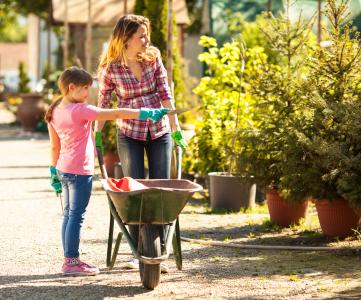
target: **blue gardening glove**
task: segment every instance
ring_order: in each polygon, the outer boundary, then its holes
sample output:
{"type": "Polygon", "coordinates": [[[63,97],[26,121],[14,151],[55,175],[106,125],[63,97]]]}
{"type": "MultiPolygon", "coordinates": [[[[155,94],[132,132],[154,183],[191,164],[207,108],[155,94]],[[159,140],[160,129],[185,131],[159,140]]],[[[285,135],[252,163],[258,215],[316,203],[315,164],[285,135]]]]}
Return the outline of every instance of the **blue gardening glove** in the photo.
{"type": "Polygon", "coordinates": [[[104,147],[102,139],[102,132],[100,131],[96,131],[95,134],[95,139],[96,147],[100,149],[102,154],[104,154],[104,147]]]}
{"type": "Polygon", "coordinates": [[[184,137],[183,131],[176,131],[171,134],[171,136],[172,138],[176,144],[177,145],[181,147],[183,151],[187,148],[188,145],[184,137]]]}
{"type": "Polygon", "coordinates": [[[153,109],[145,108],[141,108],[140,110],[139,119],[141,120],[145,120],[150,119],[156,122],[160,121],[163,117],[165,115],[170,111],[170,109],[164,108],[153,109]]]}
{"type": "Polygon", "coordinates": [[[51,177],[50,179],[51,185],[54,190],[55,191],[57,196],[62,193],[62,186],[58,175],[54,166],[50,166],[50,173],[51,177]]]}

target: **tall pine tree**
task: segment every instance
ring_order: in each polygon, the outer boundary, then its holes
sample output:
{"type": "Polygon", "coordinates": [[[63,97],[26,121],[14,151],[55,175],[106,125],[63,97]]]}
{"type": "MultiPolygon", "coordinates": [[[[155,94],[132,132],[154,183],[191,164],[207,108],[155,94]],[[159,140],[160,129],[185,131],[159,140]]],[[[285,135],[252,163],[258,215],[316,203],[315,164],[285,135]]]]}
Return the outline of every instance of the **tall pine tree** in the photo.
{"type": "MultiPolygon", "coordinates": [[[[166,66],[167,60],[167,41],[168,31],[167,22],[168,4],[168,0],[161,0],[157,1],[147,0],[136,0],[135,4],[134,13],[138,15],[142,15],[148,18],[151,23],[151,43],[159,49],[161,53],[163,62],[166,66]]],[[[182,71],[181,60],[179,50],[177,43],[177,31],[175,19],[173,16],[173,70],[174,92],[174,97],[178,108],[179,107],[184,107],[185,103],[185,88],[182,71]]]]}

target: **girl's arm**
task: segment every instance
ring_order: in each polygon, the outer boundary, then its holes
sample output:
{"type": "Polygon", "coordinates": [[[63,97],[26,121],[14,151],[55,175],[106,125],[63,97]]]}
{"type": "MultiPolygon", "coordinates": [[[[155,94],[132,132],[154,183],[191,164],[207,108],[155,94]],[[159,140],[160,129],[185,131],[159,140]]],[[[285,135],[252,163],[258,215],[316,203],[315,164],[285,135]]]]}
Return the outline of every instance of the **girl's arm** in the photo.
{"type": "Polygon", "coordinates": [[[55,167],[59,158],[60,150],[61,147],[60,140],[56,132],[53,127],[49,124],[48,123],[48,128],[50,140],[51,148],[51,165],[55,167]]]}
{"type": "MultiPolygon", "coordinates": [[[[96,118],[97,121],[102,121],[120,119],[138,119],[140,114],[140,110],[138,109],[118,108],[120,109],[100,109],[96,118]]],[[[99,130],[99,124],[103,125],[105,123],[103,122],[97,122],[96,126],[96,131],[99,130]]]]}

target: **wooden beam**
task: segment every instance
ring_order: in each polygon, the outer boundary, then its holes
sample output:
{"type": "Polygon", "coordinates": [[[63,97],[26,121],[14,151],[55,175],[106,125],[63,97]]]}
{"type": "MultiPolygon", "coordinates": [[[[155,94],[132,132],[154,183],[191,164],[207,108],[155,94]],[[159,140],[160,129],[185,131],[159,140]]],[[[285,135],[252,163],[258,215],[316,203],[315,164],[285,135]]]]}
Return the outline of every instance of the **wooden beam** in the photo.
{"type": "Polygon", "coordinates": [[[92,64],[91,66],[92,50],[92,0],[88,0],[88,17],[86,31],[86,45],[85,50],[86,64],[86,70],[89,72],[91,72],[92,64]]]}

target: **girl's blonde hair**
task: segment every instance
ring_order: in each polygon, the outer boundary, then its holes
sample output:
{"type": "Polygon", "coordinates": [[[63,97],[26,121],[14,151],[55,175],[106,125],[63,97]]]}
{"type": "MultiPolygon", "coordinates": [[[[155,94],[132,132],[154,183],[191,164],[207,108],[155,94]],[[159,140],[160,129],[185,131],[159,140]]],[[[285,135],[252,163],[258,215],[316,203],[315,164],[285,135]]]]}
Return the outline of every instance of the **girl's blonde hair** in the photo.
{"type": "Polygon", "coordinates": [[[46,122],[50,122],[52,118],[52,114],[55,107],[59,104],[63,97],[67,95],[69,91],[69,84],[73,84],[77,86],[81,86],[92,85],[93,79],[90,73],[83,69],[73,66],[65,69],[61,75],[58,80],[58,85],[61,95],[58,99],[51,104],[46,113],[44,118],[46,122]]]}
{"type": "MultiPolygon", "coordinates": [[[[100,55],[99,70],[100,71],[105,67],[113,63],[117,62],[124,63],[124,51],[127,47],[127,43],[131,38],[137,31],[139,27],[143,25],[146,26],[148,36],[150,36],[150,23],[149,19],[143,16],[137,15],[128,14],[120,18],[114,28],[108,44],[108,49],[100,55]]],[[[154,62],[157,56],[159,56],[159,50],[156,48],[151,46],[143,53],[138,55],[138,61],[154,62]]]]}

